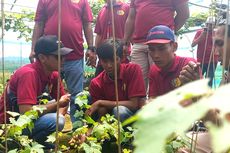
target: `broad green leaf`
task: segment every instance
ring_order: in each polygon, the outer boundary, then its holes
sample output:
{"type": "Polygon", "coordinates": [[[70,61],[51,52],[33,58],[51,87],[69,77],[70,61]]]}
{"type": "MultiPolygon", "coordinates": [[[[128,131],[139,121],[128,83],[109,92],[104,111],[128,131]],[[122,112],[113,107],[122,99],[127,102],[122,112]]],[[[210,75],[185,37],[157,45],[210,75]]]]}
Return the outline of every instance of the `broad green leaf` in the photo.
{"type": "Polygon", "coordinates": [[[46,142],[49,142],[54,143],[56,140],[56,138],[54,134],[50,134],[52,135],[47,136],[47,138],[46,142]]]}
{"type": "Polygon", "coordinates": [[[32,140],[29,139],[28,136],[21,136],[17,137],[17,138],[22,146],[26,147],[29,146],[32,141],[32,140]]]}
{"type": "Polygon", "coordinates": [[[138,120],[138,116],[136,115],[134,115],[124,121],[122,124],[122,126],[126,126],[133,123],[138,120]]]}
{"type": "Polygon", "coordinates": [[[36,143],[33,143],[31,148],[31,152],[33,153],[37,152],[35,153],[44,153],[44,149],[43,151],[44,146],[39,144],[35,142],[36,143]]]}
{"type": "Polygon", "coordinates": [[[5,131],[0,129],[0,136],[4,133],[4,132],[5,131]]]}
{"type": "Polygon", "coordinates": [[[83,117],[84,113],[81,109],[81,111],[77,110],[76,111],[74,115],[75,118],[83,117]]]}
{"type": "Polygon", "coordinates": [[[81,121],[75,121],[73,124],[73,128],[75,129],[83,126],[83,122],[81,121]]]}
{"type": "Polygon", "coordinates": [[[230,123],[226,121],[224,121],[222,126],[221,127],[217,127],[214,125],[209,125],[209,130],[211,135],[212,145],[213,143],[213,148],[214,152],[218,153],[225,152],[230,148],[230,133],[229,131],[230,127],[230,123]]]}
{"type": "Polygon", "coordinates": [[[122,152],[125,153],[132,153],[132,151],[128,149],[123,149],[122,152]]]}
{"type": "Polygon", "coordinates": [[[40,111],[38,112],[43,113],[43,111],[47,109],[45,106],[34,106],[32,107],[34,111],[40,111]]]}
{"type": "Polygon", "coordinates": [[[101,153],[101,148],[102,150],[101,145],[99,145],[93,142],[90,142],[90,145],[86,143],[82,143],[81,148],[80,146],[81,150],[82,150],[86,153],[101,153]]]}
{"type": "Polygon", "coordinates": [[[208,108],[207,106],[208,104],[207,98],[203,98],[198,102],[188,107],[184,108],[178,103],[188,97],[187,95],[197,96],[201,96],[211,92],[207,84],[208,80],[199,80],[188,84],[181,87],[165,95],[159,97],[155,99],[151,102],[145,106],[143,108],[137,115],[139,119],[135,124],[138,129],[135,139],[134,144],[135,142],[136,148],[135,153],[152,152],[153,150],[157,153],[163,151],[164,145],[167,137],[171,134],[176,131],[181,135],[192,123],[200,118],[207,112],[208,108]]]}
{"type": "Polygon", "coordinates": [[[90,116],[86,115],[85,114],[85,119],[88,124],[93,124],[94,126],[95,122],[90,116]]]}
{"type": "Polygon", "coordinates": [[[230,84],[226,84],[228,85],[224,85],[220,87],[215,91],[213,95],[209,97],[209,107],[211,108],[215,108],[219,109],[221,113],[221,117],[224,117],[226,113],[230,113],[229,101],[230,91],[229,93],[230,89],[230,84]]]}
{"type": "Polygon", "coordinates": [[[17,150],[19,149],[13,149],[15,150],[11,150],[7,153],[17,153],[17,150]]]}
{"type": "Polygon", "coordinates": [[[7,112],[10,116],[15,117],[20,116],[20,114],[16,112],[7,111],[7,112]]]}

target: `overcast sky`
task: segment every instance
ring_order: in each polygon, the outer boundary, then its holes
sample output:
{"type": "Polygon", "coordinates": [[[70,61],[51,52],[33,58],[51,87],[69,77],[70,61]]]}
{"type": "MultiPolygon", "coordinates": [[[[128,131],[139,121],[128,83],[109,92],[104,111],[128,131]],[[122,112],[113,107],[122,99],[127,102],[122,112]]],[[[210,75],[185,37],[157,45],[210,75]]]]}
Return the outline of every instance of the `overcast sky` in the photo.
{"type": "MultiPolygon", "coordinates": [[[[14,33],[7,33],[5,36],[5,45],[6,55],[4,56],[19,56],[21,51],[23,57],[27,57],[29,56],[30,48],[31,48],[30,43],[27,43],[18,41],[14,33]],[[20,49],[20,53],[19,51],[20,49]]],[[[28,8],[34,10],[35,12],[38,1],[39,0],[16,0],[16,5],[11,10],[12,4],[15,0],[8,0],[6,1],[5,2],[5,10],[9,11],[18,12],[22,9],[28,8]]],[[[189,2],[195,3],[201,5],[208,6],[211,2],[211,0],[189,0],[189,2]]],[[[190,10],[191,14],[194,12],[207,11],[209,10],[199,7],[190,5],[190,10]]],[[[185,43],[184,42],[180,44],[184,44],[185,46],[181,45],[180,47],[183,48],[187,48],[186,46],[189,46],[185,44],[190,44],[190,42],[193,37],[193,34],[192,36],[188,35],[186,37],[185,43]]],[[[224,3],[227,3],[227,0],[223,0],[224,3]]],[[[0,58],[1,56],[1,48],[0,50],[0,58]]],[[[191,57],[192,55],[190,51],[191,57]]],[[[97,0],[93,0],[95,1],[97,0]]],[[[218,0],[220,1],[222,0],[218,0]]],[[[1,43],[0,45],[1,47],[1,43]]]]}

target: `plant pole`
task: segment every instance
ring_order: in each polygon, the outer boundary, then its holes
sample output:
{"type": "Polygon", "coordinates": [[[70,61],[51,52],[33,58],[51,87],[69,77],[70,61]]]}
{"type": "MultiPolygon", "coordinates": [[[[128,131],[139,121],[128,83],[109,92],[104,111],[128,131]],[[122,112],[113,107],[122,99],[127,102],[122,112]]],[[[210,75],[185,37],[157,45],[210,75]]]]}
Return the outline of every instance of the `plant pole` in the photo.
{"type": "Polygon", "coordinates": [[[3,80],[2,84],[3,84],[4,102],[4,119],[5,125],[4,129],[5,137],[5,151],[6,153],[8,152],[7,141],[7,127],[6,120],[7,122],[6,117],[6,99],[5,84],[5,75],[4,70],[5,72],[4,67],[4,35],[5,23],[4,8],[4,0],[1,0],[1,8],[2,24],[2,29],[1,27],[2,33],[1,37],[2,47],[2,73],[3,79],[1,80],[3,80]]]}
{"type": "Polygon", "coordinates": [[[59,130],[58,131],[59,119],[59,107],[60,91],[60,84],[61,80],[60,75],[61,67],[60,69],[61,65],[61,57],[60,53],[61,33],[61,6],[62,0],[58,0],[58,73],[59,75],[57,85],[57,103],[56,118],[56,140],[55,149],[55,153],[57,153],[59,149],[59,137],[58,132],[59,130]]]}
{"type": "Polygon", "coordinates": [[[114,59],[114,63],[115,79],[115,87],[116,103],[117,112],[118,126],[118,153],[121,153],[121,146],[120,131],[121,127],[120,129],[120,120],[118,100],[118,84],[117,80],[118,76],[117,71],[117,57],[115,41],[115,31],[114,16],[113,1],[114,0],[110,0],[110,5],[112,20],[112,35],[113,43],[114,59]]]}
{"type": "Polygon", "coordinates": [[[224,46],[223,57],[225,58],[223,58],[222,73],[222,78],[224,78],[224,74],[225,70],[226,59],[227,45],[228,34],[228,30],[229,16],[229,0],[228,1],[227,6],[227,10],[226,15],[227,13],[226,18],[225,32],[224,41],[224,46]]]}

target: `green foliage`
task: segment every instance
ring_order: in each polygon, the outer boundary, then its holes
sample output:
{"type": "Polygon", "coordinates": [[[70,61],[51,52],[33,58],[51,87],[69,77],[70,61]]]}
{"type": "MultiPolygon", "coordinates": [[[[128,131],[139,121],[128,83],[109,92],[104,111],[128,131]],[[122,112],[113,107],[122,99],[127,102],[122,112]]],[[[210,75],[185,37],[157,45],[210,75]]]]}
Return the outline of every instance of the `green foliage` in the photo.
{"type": "Polygon", "coordinates": [[[92,9],[93,17],[93,21],[94,25],[95,25],[98,14],[102,7],[104,6],[105,2],[104,0],[100,0],[96,1],[95,0],[91,0],[89,1],[90,5],[91,9],[92,9]]]}
{"type": "MultiPolygon", "coordinates": [[[[79,127],[72,133],[72,137],[70,141],[69,142],[69,147],[77,152],[93,153],[92,152],[98,153],[102,152],[102,147],[105,142],[115,142],[115,144],[117,144],[118,136],[118,121],[112,116],[108,114],[107,114],[101,118],[99,122],[94,121],[90,116],[86,115],[85,116],[84,110],[88,109],[90,106],[87,104],[88,100],[89,92],[87,91],[82,91],[84,92],[80,93],[76,96],[75,103],[79,105],[80,109],[80,111],[76,111],[75,115],[80,121],[82,123],[80,127],[79,127]]],[[[130,143],[133,138],[132,129],[133,128],[127,128],[130,130],[124,131],[124,130],[121,125],[121,144],[130,143]]],[[[77,121],[77,124],[79,124],[79,121],[77,121]]]]}
{"type": "Polygon", "coordinates": [[[204,116],[208,110],[213,109],[218,109],[220,112],[218,116],[222,123],[219,127],[212,123],[208,124],[209,131],[211,135],[214,152],[224,152],[230,148],[230,136],[229,131],[230,125],[229,118],[226,117],[230,114],[229,101],[229,93],[230,85],[225,85],[214,91],[208,88],[207,81],[201,80],[185,85],[165,95],[155,99],[150,103],[143,108],[137,115],[138,119],[135,125],[138,129],[135,139],[136,149],[136,153],[143,152],[150,152],[154,149],[155,152],[162,152],[166,142],[166,152],[172,152],[184,146],[188,146],[187,141],[181,141],[181,139],[178,141],[167,141],[168,137],[174,133],[178,133],[179,135],[183,135],[194,121],[198,120],[204,116]],[[198,100],[186,107],[182,107],[181,105],[187,98],[194,98],[198,100]],[[151,134],[149,131],[151,128],[151,134]]]}
{"type": "MultiPolygon", "coordinates": [[[[34,21],[34,12],[31,10],[22,10],[21,13],[15,13],[11,12],[9,13],[5,13],[5,30],[7,31],[12,30],[14,32],[19,32],[18,38],[25,38],[26,41],[30,41],[31,39],[33,27],[31,27],[31,25],[34,21]]],[[[2,26],[2,21],[0,21],[0,26],[2,26]]]]}
{"type": "Polygon", "coordinates": [[[193,97],[197,97],[207,95],[210,91],[207,85],[207,81],[198,81],[192,84],[188,84],[181,87],[163,96],[157,98],[147,105],[137,114],[138,118],[137,122],[135,124],[138,130],[134,142],[136,146],[136,153],[143,152],[151,152],[152,149],[156,152],[162,152],[167,138],[176,131],[181,136],[185,130],[189,128],[192,123],[202,117],[206,113],[209,108],[207,106],[207,100],[199,103],[195,103],[189,107],[184,108],[179,104],[186,98],[187,100],[188,96],[186,95],[193,95],[193,97]],[[195,88],[199,86],[199,89],[195,88]],[[148,131],[151,129],[151,132],[148,131]],[[145,144],[148,143],[148,145],[145,144]]]}
{"type": "Polygon", "coordinates": [[[7,140],[9,152],[14,153],[26,153],[30,152],[37,153],[43,153],[43,146],[32,140],[27,137],[29,136],[23,135],[22,136],[22,131],[26,128],[28,128],[31,132],[34,125],[34,120],[38,119],[38,112],[42,113],[44,110],[44,108],[43,107],[39,107],[33,106],[33,109],[29,111],[22,115],[19,114],[14,112],[7,112],[9,115],[14,116],[9,119],[11,124],[8,124],[7,127],[5,127],[5,125],[2,126],[2,130],[0,130],[0,148],[3,150],[5,150],[4,144],[5,142],[4,129],[6,128],[7,133],[7,140]],[[14,117],[18,117],[17,119],[13,118],[14,117]]]}

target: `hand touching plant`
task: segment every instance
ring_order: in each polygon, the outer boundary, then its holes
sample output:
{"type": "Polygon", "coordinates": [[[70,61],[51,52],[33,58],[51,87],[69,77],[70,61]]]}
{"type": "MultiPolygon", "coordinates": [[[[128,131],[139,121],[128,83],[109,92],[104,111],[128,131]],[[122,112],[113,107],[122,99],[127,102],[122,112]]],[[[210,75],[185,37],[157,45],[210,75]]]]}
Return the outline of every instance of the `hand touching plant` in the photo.
{"type": "Polygon", "coordinates": [[[64,107],[68,106],[70,101],[70,96],[72,95],[69,94],[68,94],[61,96],[61,97],[59,101],[59,105],[60,107],[64,107]]]}

